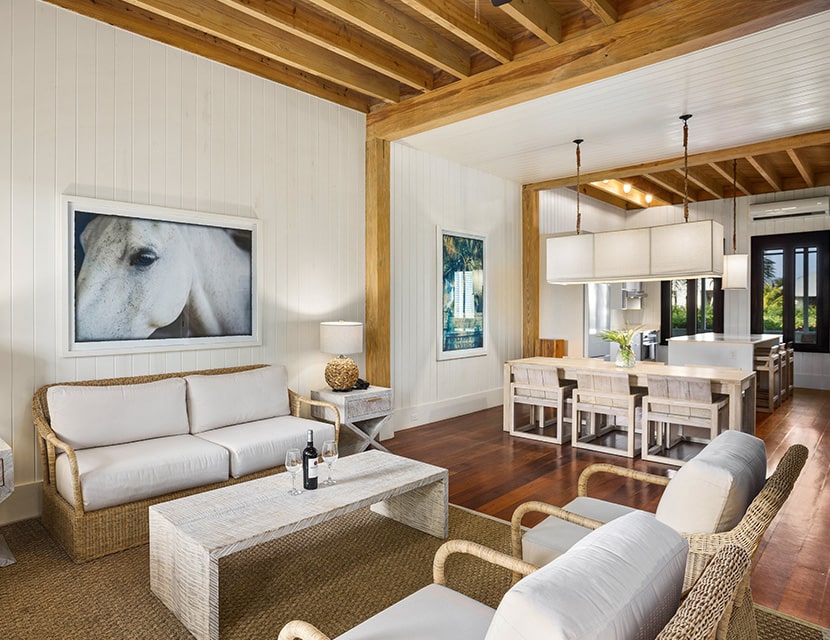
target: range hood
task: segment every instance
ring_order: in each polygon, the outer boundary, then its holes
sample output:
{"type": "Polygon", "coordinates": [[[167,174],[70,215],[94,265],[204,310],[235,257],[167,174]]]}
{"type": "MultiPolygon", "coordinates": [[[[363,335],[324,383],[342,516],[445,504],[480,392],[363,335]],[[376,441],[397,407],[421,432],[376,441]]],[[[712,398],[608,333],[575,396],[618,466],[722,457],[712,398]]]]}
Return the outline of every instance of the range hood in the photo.
{"type": "Polygon", "coordinates": [[[573,284],[668,280],[682,278],[723,277],[723,226],[714,219],[650,227],[588,234],[557,236],[547,239],[546,281],[552,284],[573,284]]]}

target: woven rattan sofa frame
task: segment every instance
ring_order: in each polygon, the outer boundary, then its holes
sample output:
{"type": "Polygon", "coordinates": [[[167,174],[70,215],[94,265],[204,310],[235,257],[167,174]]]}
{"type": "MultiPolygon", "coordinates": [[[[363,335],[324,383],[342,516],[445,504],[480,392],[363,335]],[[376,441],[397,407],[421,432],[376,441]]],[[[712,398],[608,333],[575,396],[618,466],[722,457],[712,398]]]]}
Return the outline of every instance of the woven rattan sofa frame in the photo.
{"type": "MultiPolygon", "coordinates": [[[[148,507],[154,504],[274,474],[284,470],[282,465],[222,482],[192,488],[116,506],[90,511],[84,511],[76,454],[73,448],[59,439],[51,427],[46,393],[51,386],[104,386],[137,384],[190,375],[216,375],[246,371],[266,366],[259,364],[246,366],[95,380],[58,383],[43,386],[35,392],[32,403],[33,420],[38,440],[43,478],[41,519],[44,526],[75,563],[82,563],[102,556],[146,543],[149,538],[148,507]],[[55,462],[59,451],[65,452],[68,457],[73,480],[74,507],[57,492],[55,462]]],[[[325,406],[330,409],[334,418],[335,438],[339,438],[340,422],[338,409],[329,403],[309,399],[289,390],[289,406],[292,415],[300,417],[303,405],[325,406]]]]}
{"type": "MultiPolygon", "coordinates": [[[[731,530],[719,533],[683,533],[689,544],[689,551],[684,582],[684,590],[690,589],[700,577],[705,568],[721,547],[732,544],[744,549],[752,559],[768,527],[787,499],[807,459],[808,449],[802,445],[797,444],[789,447],[775,469],[751,504],[738,524],[731,530]]],[[[757,633],[749,584],[749,574],[739,590],[729,614],[728,623],[722,624],[716,638],[734,640],[757,640],[757,633]]],[[[572,523],[591,529],[596,529],[604,523],[565,510],[539,501],[533,501],[519,505],[512,516],[511,537],[513,557],[522,558],[522,534],[521,521],[526,513],[537,512],[555,516],[572,523]]],[[[579,496],[588,496],[588,480],[597,473],[607,473],[667,487],[670,478],[604,463],[587,466],[580,475],[577,492],[579,496]]]]}
{"type": "MultiPolygon", "coordinates": [[[[742,580],[747,576],[750,565],[749,554],[741,547],[729,544],[721,548],[693,588],[686,596],[675,614],[661,631],[655,640],[707,640],[730,607],[742,580]]],[[[433,564],[433,580],[435,584],[446,585],[444,572],[446,560],[453,553],[466,553],[515,572],[521,575],[529,575],[536,568],[527,563],[479,544],[462,540],[450,540],[438,549],[433,564]]],[[[278,640],[331,640],[328,636],[310,623],[300,620],[295,620],[286,624],[279,633],[278,640]]]]}

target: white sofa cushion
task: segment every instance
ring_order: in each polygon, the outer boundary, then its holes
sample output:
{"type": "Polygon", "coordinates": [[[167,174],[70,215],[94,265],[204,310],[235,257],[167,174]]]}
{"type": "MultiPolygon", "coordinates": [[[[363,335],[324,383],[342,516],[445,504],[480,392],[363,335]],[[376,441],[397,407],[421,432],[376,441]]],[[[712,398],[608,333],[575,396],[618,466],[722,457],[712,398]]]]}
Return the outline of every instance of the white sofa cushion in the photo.
{"type": "Polygon", "coordinates": [[[341,640],[482,640],[493,617],[494,609],[443,586],[433,584],[423,588],[336,638],[341,640]]]}
{"type": "Polygon", "coordinates": [[[765,446],[763,440],[746,433],[730,430],[720,434],[697,455],[680,468],[665,490],[656,510],[657,518],[680,532],[691,533],[707,533],[727,531],[735,527],[743,516],[749,505],[764,485],[767,465],[765,446]]]}
{"type": "Polygon", "coordinates": [[[193,375],[184,377],[187,383],[187,408],[190,420],[190,432],[194,434],[226,426],[240,424],[290,414],[290,408],[287,384],[287,373],[284,366],[268,366],[260,368],[236,373],[212,375],[193,375]]]}
{"type": "MultiPolygon", "coordinates": [[[[580,540],[589,534],[591,530],[550,515],[541,522],[527,531],[522,538],[522,554],[524,560],[537,566],[545,565],[564,553],[580,540]]],[[[633,511],[633,508],[615,503],[588,497],[578,497],[561,508],[567,511],[603,522],[607,522],[633,511]]]]}
{"type": "MultiPolygon", "coordinates": [[[[221,447],[191,435],[179,435],[77,451],[77,457],[84,509],[90,511],[152,497],[228,479],[228,452],[221,447]]],[[[69,503],[74,505],[72,478],[66,453],[56,458],[56,482],[58,491],[69,503]]]]}
{"type": "Polygon", "coordinates": [[[188,424],[185,395],[186,383],[180,378],[171,378],[150,383],[105,386],[63,385],[52,386],[46,391],[51,427],[59,438],[76,449],[113,445],[159,437],[188,434],[188,424]]]}
{"type": "Polygon", "coordinates": [[[687,542],[674,530],[656,520],[652,514],[636,511],[620,517],[594,531],[573,546],[568,552],[519,582],[509,590],[500,603],[486,636],[486,640],[554,640],[577,639],[630,640],[655,637],[675,612],[680,599],[688,550],[687,542]]]}
{"type": "Polygon", "coordinates": [[[313,429],[316,449],[321,452],[323,441],[334,438],[334,426],[327,423],[287,415],[279,417],[220,428],[196,434],[196,436],[221,446],[230,452],[230,472],[233,477],[239,477],[268,468],[284,465],[286,451],[290,448],[297,448],[301,449],[305,448],[307,429],[313,429]]]}

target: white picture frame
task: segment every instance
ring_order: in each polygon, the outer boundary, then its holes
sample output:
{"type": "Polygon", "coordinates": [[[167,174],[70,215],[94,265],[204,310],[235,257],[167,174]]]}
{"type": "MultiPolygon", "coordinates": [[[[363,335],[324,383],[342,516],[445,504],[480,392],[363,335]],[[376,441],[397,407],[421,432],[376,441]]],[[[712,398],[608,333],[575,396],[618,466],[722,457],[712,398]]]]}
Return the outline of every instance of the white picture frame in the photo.
{"type": "Polygon", "coordinates": [[[438,306],[437,357],[438,361],[487,355],[487,317],[486,236],[444,229],[437,227],[437,294],[438,306]]]}
{"type": "Polygon", "coordinates": [[[60,204],[61,251],[60,327],[64,356],[68,357],[250,346],[260,345],[259,288],[260,238],[258,219],[65,195],[60,204]]]}

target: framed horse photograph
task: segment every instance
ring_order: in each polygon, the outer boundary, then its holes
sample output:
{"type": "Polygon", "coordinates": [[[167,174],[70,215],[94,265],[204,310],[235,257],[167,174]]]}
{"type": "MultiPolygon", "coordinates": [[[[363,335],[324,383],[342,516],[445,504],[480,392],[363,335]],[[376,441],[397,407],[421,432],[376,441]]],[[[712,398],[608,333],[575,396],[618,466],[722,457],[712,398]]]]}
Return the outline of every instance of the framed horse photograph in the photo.
{"type": "Polygon", "coordinates": [[[72,356],[244,346],[260,344],[257,275],[259,244],[257,219],[63,195],[61,207],[66,275],[63,285],[65,314],[65,354],[72,356]]]}

